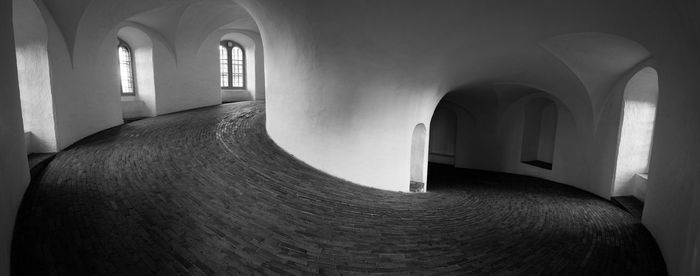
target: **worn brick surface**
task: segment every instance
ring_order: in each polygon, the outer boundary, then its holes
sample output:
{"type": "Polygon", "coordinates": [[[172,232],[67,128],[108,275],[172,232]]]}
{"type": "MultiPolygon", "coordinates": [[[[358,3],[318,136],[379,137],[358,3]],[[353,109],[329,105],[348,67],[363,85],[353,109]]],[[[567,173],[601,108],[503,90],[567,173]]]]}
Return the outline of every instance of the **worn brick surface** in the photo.
{"type": "MultiPolygon", "coordinates": [[[[466,171],[444,171],[450,178],[430,178],[428,193],[400,193],[383,191],[352,184],[317,171],[296,160],[274,145],[264,132],[264,105],[260,103],[238,103],[180,113],[138,121],[99,133],[58,154],[39,183],[31,186],[22,204],[13,241],[12,270],[14,275],[307,275],[403,275],[426,274],[487,275],[664,275],[665,267],[657,246],[647,230],[629,214],[593,195],[564,185],[527,177],[466,171]]],[[[442,175],[438,169],[430,175],[442,175]]]]}

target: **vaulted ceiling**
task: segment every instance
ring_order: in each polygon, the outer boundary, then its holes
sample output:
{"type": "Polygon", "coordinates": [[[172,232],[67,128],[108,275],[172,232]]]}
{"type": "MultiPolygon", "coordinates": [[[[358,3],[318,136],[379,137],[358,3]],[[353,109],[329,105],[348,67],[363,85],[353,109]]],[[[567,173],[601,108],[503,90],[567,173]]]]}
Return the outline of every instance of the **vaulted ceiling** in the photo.
{"type": "Polygon", "coordinates": [[[203,1],[187,0],[150,0],[146,1],[138,0],[113,1],[105,0],[76,0],[69,3],[58,0],[35,0],[45,5],[46,9],[61,32],[71,56],[76,51],[88,51],[96,45],[87,45],[81,46],[80,37],[86,37],[90,41],[95,41],[94,37],[109,32],[121,22],[129,21],[147,27],[154,31],[167,40],[166,44],[177,45],[179,37],[185,37],[189,40],[202,40],[213,31],[223,28],[244,30],[259,32],[257,25],[249,13],[241,6],[230,0],[207,0],[203,1]]]}

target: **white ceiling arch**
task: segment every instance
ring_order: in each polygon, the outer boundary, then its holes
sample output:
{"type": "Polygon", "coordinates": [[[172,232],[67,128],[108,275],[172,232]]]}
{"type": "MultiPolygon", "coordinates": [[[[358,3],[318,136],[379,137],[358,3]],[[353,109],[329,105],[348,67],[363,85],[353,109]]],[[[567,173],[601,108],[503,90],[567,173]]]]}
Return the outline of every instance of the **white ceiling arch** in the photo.
{"type": "Polygon", "coordinates": [[[189,45],[196,49],[193,40],[202,39],[215,30],[223,27],[243,29],[259,32],[257,25],[246,9],[232,0],[125,0],[121,1],[101,0],[76,0],[68,4],[64,1],[52,0],[35,0],[45,3],[48,12],[55,21],[59,31],[65,39],[69,55],[74,64],[78,65],[84,62],[91,62],[96,54],[101,42],[108,33],[124,21],[129,21],[150,29],[152,33],[157,33],[171,48],[177,54],[182,43],[186,49],[189,45]]]}
{"type": "Polygon", "coordinates": [[[566,65],[581,81],[590,97],[595,118],[597,122],[608,95],[613,89],[620,79],[642,62],[649,59],[651,55],[647,48],[636,42],[621,36],[611,34],[595,32],[582,32],[555,36],[542,40],[539,44],[566,65]]]}

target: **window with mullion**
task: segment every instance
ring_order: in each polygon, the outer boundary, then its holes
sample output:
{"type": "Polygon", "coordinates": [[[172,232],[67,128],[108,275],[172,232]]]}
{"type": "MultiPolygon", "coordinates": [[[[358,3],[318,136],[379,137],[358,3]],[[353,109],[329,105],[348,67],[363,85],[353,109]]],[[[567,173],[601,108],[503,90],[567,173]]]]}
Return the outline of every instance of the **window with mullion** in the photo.
{"type": "Polygon", "coordinates": [[[246,78],[245,57],[245,53],[242,47],[238,44],[232,41],[226,40],[228,41],[222,41],[219,48],[220,52],[220,75],[221,79],[220,83],[222,88],[234,88],[244,89],[246,86],[245,76],[246,78]]]}
{"type": "Polygon", "coordinates": [[[229,52],[227,48],[221,45],[220,46],[219,48],[220,52],[220,57],[221,87],[229,87],[230,85],[230,76],[228,68],[229,68],[229,52]]]}
{"type": "Polygon", "coordinates": [[[130,46],[125,42],[123,40],[119,40],[118,50],[118,54],[120,74],[121,95],[135,95],[136,91],[134,71],[134,62],[133,53],[130,46]]]}

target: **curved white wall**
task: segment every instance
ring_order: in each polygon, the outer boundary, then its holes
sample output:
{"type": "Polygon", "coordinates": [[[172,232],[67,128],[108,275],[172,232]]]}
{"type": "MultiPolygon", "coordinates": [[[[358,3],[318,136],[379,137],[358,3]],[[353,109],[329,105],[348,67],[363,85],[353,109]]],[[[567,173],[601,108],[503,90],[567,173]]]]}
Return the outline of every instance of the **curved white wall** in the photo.
{"type": "MultiPolygon", "coordinates": [[[[700,87],[693,76],[698,74],[697,39],[692,38],[677,16],[675,6],[654,1],[545,1],[511,2],[487,1],[442,1],[438,4],[427,1],[307,1],[241,0],[259,22],[266,48],[268,133],[282,147],[307,163],[332,174],[361,184],[384,189],[405,191],[410,177],[410,146],[413,127],[419,123],[428,124],[433,111],[443,94],[459,85],[486,82],[518,82],[551,93],[570,114],[560,112],[559,131],[566,133],[564,138],[557,137],[557,148],[573,148],[575,153],[554,157],[554,164],[571,164],[556,175],[542,176],[582,188],[604,197],[610,197],[622,97],[621,79],[629,77],[629,72],[650,56],[655,56],[660,77],[658,116],[650,169],[650,180],[644,222],[658,239],[672,275],[690,275],[696,268],[700,226],[700,196],[697,171],[700,149],[696,142],[700,132],[697,122],[700,96],[692,92],[700,87]],[[608,35],[579,35],[560,37],[582,31],[608,35]],[[634,43],[627,43],[611,36],[625,38],[634,43]],[[614,58],[619,52],[632,54],[614,58]],[[596,42],[605,41],[601,49],[596,42]]],[[[506,150],[507,155],[519,157],[515,148],[506,150]]],[[[506,123],[504,130],[519,130],[506,123]]]]}
{"type": "MultiPolygon", "coordinates": [[[[548,37],[534,24],[544,11],[524,6],[479,5],[451,2],[439,7],[420,1],[388,2],[376,6],[356,2],[332,1],[327,4],[314,5],[307,9],[270,2],[269,6],[280,6],[280,10],[292,10],[299,18],[285,13],[258,14],[267,48],[268,68],[276,68],[268,73],[268,131],[275,141],[296,156],[322,170],[360,184],[389,190],[406,191],[410,169],[404,165],[409,156],[406,150],[410,144],[410,135],[401,135],[418,123],[428,124],[434,109],[442,95],[464,83],[493,82],[523,82],[553,92],[574,114],[577,128],[590,133],[594,127],[590,101],[585,89],[576,76],[563,63],[532,39],[536,37],[548,37]],[[491,22],[522,7],[522,14],[534,14],[538,16],[515,16],[512,22],[491,22]],[[487,17],[469,17],[468,12],[481,8],[487,17]],[[532,33],[526,37],[514,26],[530,26],[532,33]],[[384,21],[383,13],[390,9],[395,16],[390,24],[384,21]],[[424,16],[431,13],[442,20],[430,20],[424,16]],[[481,32],[481,26],[491,26],[488,33],[481,32]],[[429,33],[429,37],[413,35],[429,33]]],[[[590,141],[585,141],[580,147],[590,147],[590,141]]],[[[598,191],[585,185],[581,186],[586,189],[598,191]]]]}

